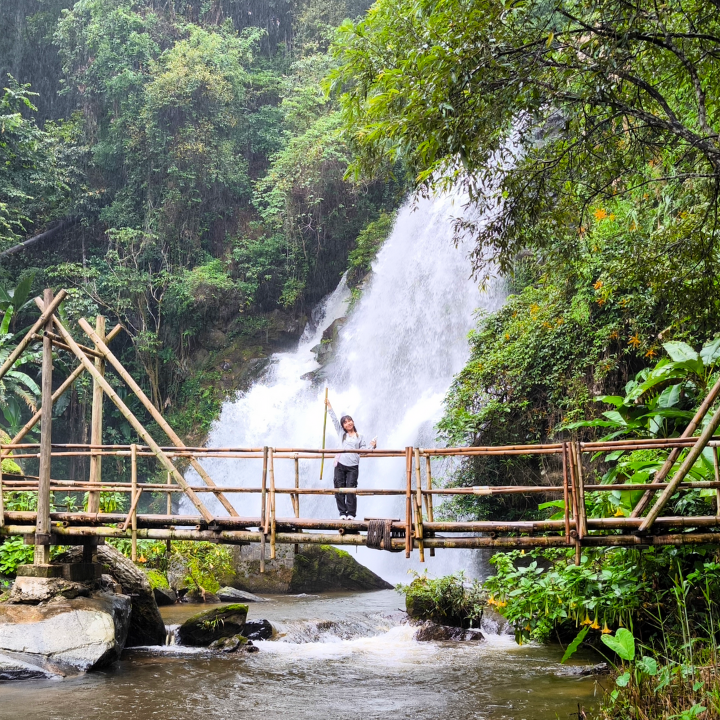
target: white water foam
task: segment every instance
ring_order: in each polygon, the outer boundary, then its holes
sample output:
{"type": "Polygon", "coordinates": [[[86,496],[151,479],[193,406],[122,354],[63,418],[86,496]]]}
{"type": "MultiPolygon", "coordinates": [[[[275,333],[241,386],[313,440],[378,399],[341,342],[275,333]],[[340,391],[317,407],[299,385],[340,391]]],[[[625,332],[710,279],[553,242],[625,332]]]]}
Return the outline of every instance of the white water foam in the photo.
{"type": "MultiPolygon", "coordinates": [[[[499,282],[482,293],[471,276],[470,244],[453,245],[453,219],[462,215],[467,197],[459,190],[439,197],[408,201],[399,211],[393,230],[373,265],[373,276],[343,329],[332,364],[325,368],[331,401],[338,415],[351,414],[367,440],[377,435],[379,448],[401,449],[408,445],[431,447],[437,444],[434,427],[442,415],[442,403],[454,376],[462,369],[469,355],[467,336],[473,325],[476,308],[493,311],[504,302],[503,284],[499,282]]],[[[275,354],[265,375],[246,392],[226,403],[209,436],[208,447],[321,447],[325,388],[301,376],[319,367],[311,348],[320,342],[324,329],[346,313],[349,292],[344,280],[318,309],[315,326],[305,332],[296,351],[275,354]]],[[[203,464],[218,485],[259,486],[262,461],[205,459],[203,464]]],[[[360,487],[405,488],[404,459],[369,459],[361,460],[360,487]]],[[[357,559],[391,582],[406,581],[409,566],[421,570],[416,551],[409,563],[403,555],[358,548],[357,559]]],[[[471,577],[479,573],[478,551],[438,551],[436,559],[426,556],[431,573],[442,574],[464,568],[471,577]]],[[[404,497],[359,497],[358,517],[404,517],[404,497]]],[[[301,487],[332,487],[332,462],[326,460],[323,481],[319,476],[319,461],[301,461],[301,487]]],[[[333,497],[301,496],[302,517],[337,518],[333,497]]],[[[259,515],[258,495],[233,495],[232,500],[241,515],[259,515]]],[[[294,485],[293,461],[278,459],[275,465],[277,487],[294,485]]],[[[277,497],[277,516],[293,516],[288,495],[277,497]]],[[[328,421],[328,448],[340,444],[328,421]]],[[[221,516],[225,514],[219,503],[206,496],[209,507],[221,516]]],[[[187,477],[195,484],[202,484],[191,469],[187,477]]]]}

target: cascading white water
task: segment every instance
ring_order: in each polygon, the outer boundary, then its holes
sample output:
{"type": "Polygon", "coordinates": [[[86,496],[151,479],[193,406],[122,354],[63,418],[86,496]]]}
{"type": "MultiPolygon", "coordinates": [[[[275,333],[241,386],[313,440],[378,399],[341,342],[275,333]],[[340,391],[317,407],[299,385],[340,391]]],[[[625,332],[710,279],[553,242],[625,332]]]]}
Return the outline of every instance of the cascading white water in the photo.
{"type": "MultiPolygon", "coordinates": [[[[461,370],[469,354],[467,338],[477,309],[497,310],[504,298],[500,283],[481,293],[472,278],[467,246],[454,246],[452,220],[463,213],[465,195],[457,191],[438,197],[408,202],[399,210],[393,231],[375,260],[371,280],[342,330],[333,361],[324,369],[332,404],[338,415],[349,413],[368,440],[377,435],[379,448],[401,449],[409,445],[430,447],[436,445],[434,426],[441,416],[442,402],[455,374],[461,370]]],[[[267,372],[247,392],[224,404],[219,420],[213,425],[208,442],[209,447],[321,447],[324,387],[301,376],[319,367],[311,348],[320,342],[323,331],[346,311],[349,292],[344,280],[317,310],[313,328],[308,327],[296,351],[276,354],[267,372]]],[[[206,459],[203,464],[218,485],[259,485],[262,461],[206,459]]],[[[404,459],[362,459],[359,485],[378,488],[405,488],[404,459]]],[[[406,580],[408,567],[420,568],[415,551],[410,564],[403,555],[358,548],[358,560],[391,581],[406,580]]],[[[404,517],[404,497],[359,497],[358,517],[404,517]]],[[[463,568],[475,576],[477,551],[439,551],[437,557],[428,561],[429,570],[440,574],[463,568]]],[[[332,487],[333,463],[326,461],[323,481],[319,479],[320,461],[301,461],[301,487],[332,487]]],[[[302,517],[337,518],[334,497],[301,496],[302,517]]],[[[275,464],[276,486],[294,486],[293,461],[278,459],[275,464]]],[[[233,501],[241,515],[259,515],[259,495],[233,495],[233,501]]],[[[293,516],[288,495],[277,496],[278,517],[293,516]]],[[[328,448],[340,443],[328,421],[328,448]]],[[[209,507],[219,514],[225,514],[220,505],[210,500],[209,507]]]]}

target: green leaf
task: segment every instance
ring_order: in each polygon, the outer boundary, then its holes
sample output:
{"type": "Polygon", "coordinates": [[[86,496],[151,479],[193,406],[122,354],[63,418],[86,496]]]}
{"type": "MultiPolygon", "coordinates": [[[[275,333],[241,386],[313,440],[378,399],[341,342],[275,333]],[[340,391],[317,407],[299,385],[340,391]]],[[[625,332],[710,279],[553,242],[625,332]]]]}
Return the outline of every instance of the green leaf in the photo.
{"type": "MultiPolygon", "coordinates": [[[[630,680],[630,673],[626,671],[616,679],[616,684],[620,687],[626,687],[630,680]]],[[[603,636],[603,641],[606,637],[608,636],[603,636]]]]}
{"type": "Polygon", "coordinates": [[[13,304],[16,310],[21,309],[25,304],[28,298],[35,275],[35,272],[31,272],[24,276],[16,286],[13,295],[13,304]]]}
{"type": "Polygon", "coordinates": [[[578,648],[585,638],[589,630],[589,626],[585,625],[580,631],[566,649],[564,654],[561,660],[562,665],[576,652],[578,648]]]}
{"type": "Polygon", "coordinates": [[[677,341],[672,341],[663,344],[664,348],[673,361],[677,362],[681,362],[689,360],[700,360],[700,356],[691,346],[686,343],[677,341]]]}
{"type": "Polygon", "coordinates": [[[616,408],[624,404],[624,398],[620,396],[606,395],[598,396],[593,399],[597,402],[603,402],[614,405],[616,408]]]}
{"type": "Polygon", "coordinates": [[[635,644],[633,634],[625,628],[619,628],[614,636],[610,635],[602,635],[601,640],[604,644],[616,653],[622,660],[631,661],[635,658],[635,644]]]}
{"type": "Polygon", "coordinates": [[[642,656],[640,660],[637,663],[637,667],[643,672],[649,676],[653,677],[657,675],[658,671],[658,666],[657,662],[654,658],[646,656],[642,656]]]}
{"type": "Polygon", "coordinates": [[[719,338],[704,346],[700,351],[700,356],[704,364],[708,366],[715,364],[720,358],[720,338],[719,338]]]}

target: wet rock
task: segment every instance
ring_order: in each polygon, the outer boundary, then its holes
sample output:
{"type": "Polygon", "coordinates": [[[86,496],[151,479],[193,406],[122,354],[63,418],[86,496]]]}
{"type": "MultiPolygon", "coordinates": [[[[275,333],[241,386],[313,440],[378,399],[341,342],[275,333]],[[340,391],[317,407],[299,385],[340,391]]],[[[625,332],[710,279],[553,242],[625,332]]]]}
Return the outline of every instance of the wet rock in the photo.
{"type": "Polygon", "coordinates": [[[36,679],[49,679],[63,676],[63,673],[53,672],[45,668],[14,656],[4,654],[0,654],[0,682],[6,681],[36,679]]]}
{"type": "Polygon", "coordinates": [[[187,591],[183,596],[183,602],[194,603],[205,603],[212,604],[222,602],[216,594],[208,592],[203,589],[193,589],[187,591]]]}
{"type": "Polygon", "coordinates": [[[257,650],[250,639],[242,635],[238,634],[233,636],[219,639],[213,642],[208,648],[218,650],[224,653],[233,653],[241,651],[248,651],[252,652],[257,650]]]}
{"type": "Polygon", "coordinates": [[[80,583],[66,580],[62,578],[42,578],[18,576],[11,590],[8,602],[12,604],[16,603],[25,604],[37,604],[48,601],[59,596],[69,599],[80,597],[89,597],[94,589],[95,583],[80,583]]]}
{"type": "MultiPolygon", "coordinates": [[[[164,622],[160,614],[156,600],[146,575],[141,569],[137,568],[133,562],[109,545],[102,545],[97,548],[98,561],[106,566],[107,573],[121,586],[124,594],[130,596],[132,601],[132,615],[126,643],[128,647],[144,645],[164,645],[166,635],[164,622]]],[[[62,562],[80,562],[82,558],[82,548],[78,547],[71,550],[62,557],[62,562]]]]}
{"type": "Polygon", "coordinates": [[[231,587],[223,587],[216,593],[221,602],[268,602],[265,598],[260,597],[251,593],[247,592],[231,587]]]}
{"type": "Polygon", "coordinates": [[[245,628],[243,632],[246,637],[251,640],[267,640],[272,638],[274,633],[274,629],[270,622],[266,619],[254,620],[246,621],[245,628]]]}
{"type": "Polygon", "coordinates": [[[174,590],[167,588],[157,587],[152,590],[158,606],[165,606],[174,605],[177,601],[177,596],[174,590]]]}
{"type": "Polygon", "coordinates": [[[456,627],[438,624],[431,621],[426,621],[420,625],[414,635],[414,639],[418,641],[446,641],[477,642],[485,640],[483,633],[480,630],[471,628],[467,629],[456,627]]]}
{"type": "Polygon", "coordinates": [[[225,333],[217,329],[211,329],[201,339],[201,346],[208,350],[219,350],[225,347],[227,341],[225,333]]]}
{"type": "Polygon", "coordinates": [[[299,555],[294,555],[292,546],[278,546],[275,560],[266,560],[265,573],[260,573],[260,544],[249,545],[233,548],[233,558],[234,576],[226,579],[227,584],[240,589],[259,594],[312,593],[336,590],[346,590],[361,591],[393,588],[390,584],[356,561],[349,553],[330,546],[310,544],[301,545],[299,555]]]}
{"type": "Polygon", "coordinates": [[[242,634],[246,623],[248,606],[244,604],[232,604],[220,608],[216,608],[199,613],[186,620],[177,630],[177,637],[180,644],[195,646],[207,646],[217,640],[235,635],[242,634]]]}
{"type": "Polygon", "coordinates": [[[607,663],[603,662],[593,665],[585,665],[563,666],[556,671],[554,675],[561,676],[591,676],[609,674],[610,669],[607,663]]]}
{"type": "Polygon", "coordinates": [[[26,662],[41,667],[53,664],[80,672],[85,672],[108,665],[118,659],[126,641],[130,624],[131,604],[128,596],[99,592],[90,597],[79,597],[68,599],[58,596],[42,605],[14,604],[0,605],[0,653],[6,654],[21,653],[26,662]]]}

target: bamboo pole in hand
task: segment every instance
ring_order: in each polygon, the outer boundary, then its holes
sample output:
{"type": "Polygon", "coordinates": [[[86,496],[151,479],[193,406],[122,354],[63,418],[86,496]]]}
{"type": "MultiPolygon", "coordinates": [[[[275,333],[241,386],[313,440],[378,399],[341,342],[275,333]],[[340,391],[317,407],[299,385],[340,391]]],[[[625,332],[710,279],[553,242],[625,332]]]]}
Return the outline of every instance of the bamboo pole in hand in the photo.
{"type": "MultiPolygon", "coordinates": [[[[328,388],[326,385],[325,394],[325,410],[324,415],[323,428],[322,449],[325,450],[326,440],[326,429],[328,409],[327,403],[328,399],[328,388]]],[[[323,453],[321,461],[320,480],[322,481],[323,477],[324,467],[324,461],[325,457],[323,453]]]]}
{"type": "MultiPolygon", "coordinates": [[[[87,335],[93,340],[98,348],[120,376],[133,391],[146,409],[175,446],[179,448],[185,448],[184,443],[149,399],[143,391],[99,336],[93,330],[83,317],[78,322],[87,335]]],[[[189,457],[190,463],[206,484],[210,487],[218,487],[195,457],[189,457]]],[[[223,494],[217,492],[216,496],[228,513],[233,516],[239,515],[223,494]]]]}

